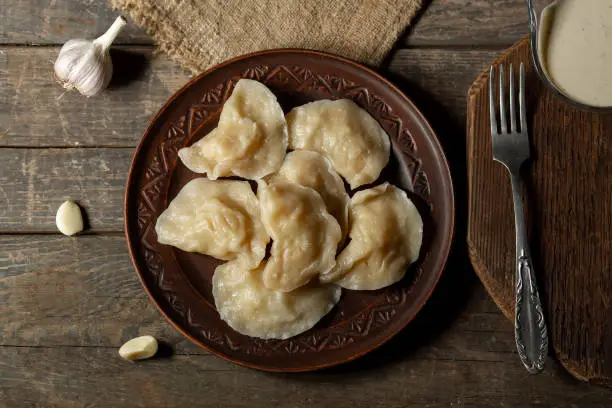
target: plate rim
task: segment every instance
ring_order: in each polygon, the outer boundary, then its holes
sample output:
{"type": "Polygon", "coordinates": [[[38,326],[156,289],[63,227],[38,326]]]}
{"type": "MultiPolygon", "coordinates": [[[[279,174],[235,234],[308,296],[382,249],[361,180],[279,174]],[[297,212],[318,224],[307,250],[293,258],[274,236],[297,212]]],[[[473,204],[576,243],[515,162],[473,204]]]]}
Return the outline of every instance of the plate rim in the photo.
{"type": "Polygon", "coordinates": [[[234,364],[266,372],[309,372],[344,364],[359,358],[379,348],[405,329],[414,319],[428,301],[437,286],[447,264],[454,239],[455,229],[455,216],[456,208],[453,181],[448,160],[436,133],[427,119],[410,98],[390,81],[369,67],[355,61],[330,53],[320,51],[296,48],[275,48],[240,55],[213,66],[194,77],[171,95],[150,120],[146,129],[143,133],[132,157],[126,181],[123,206],[124,224],[124,234],[132,264],[141,284],[150,300],[166,320],[176,330],[193,343],[214,355],[234,364]],[[427,137],[428,141],[434,145],[439,154],[441,166],[442,179],[446,181],[443,185],[446,191],[444,195],[450,198],[449,209],[449,228],[445,246],[442,253],[440,267],[434,271],[434,279],[419,303],[416,303],[416,308],[412,316],[373,345],[353,354],[349,358],[332,360],[320,364],[301,367],[280,368],[262,365],[233,358],[207,345],[195,338],[170,317],[162,307],[151,292],[136,261],[136,256],[130,235],[130,221],[132,217],[128,217],[130,198],[134,188],[130,182],[133,178],[136,171],[136,162],[147,141],[149,135],[169,106],[189,88],[201,79],[234,63],[269,54],[292,54],[317,56],[347,64],[365,72],[391,89],[420,119],[420,126],[433,137],[427,137]]]}

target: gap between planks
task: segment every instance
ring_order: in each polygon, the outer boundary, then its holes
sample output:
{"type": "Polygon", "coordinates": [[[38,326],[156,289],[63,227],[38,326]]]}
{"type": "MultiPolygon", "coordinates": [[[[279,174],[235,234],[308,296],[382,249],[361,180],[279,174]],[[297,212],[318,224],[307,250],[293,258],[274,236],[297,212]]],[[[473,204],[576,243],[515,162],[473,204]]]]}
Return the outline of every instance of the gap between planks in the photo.
{"type": "MultiPolygon", "coordinates": [[[[446,42],[424,41],[422,42],[416,42],[408,44],[400,44],[398,47],[391,49],[390,54],[400,50],[414,49],[435,50],[439,49],[452,51],[469,50],[505,50],[511,46],[516,42],[484,43],[476,43],[446,42]]],[[[0,47],[5,48],[61,48],[62,44],[58,43],[48,44],[24,43],[15,44],[13,43],[0,43],[0,47]]],[[[159,47],[155,44],[131,43],[122,43],[113,46],[112,49],[130,49],[135,48],[146,49],[155,49],[159,47]]]]}
{"type": "Polygon", "coordinates": [[[75,150],[84,149],[134,149],[137,147],[134,145],[87,145],[77,146],[55,145],[34,146],[22,145],[0,145],[0,149],[6,148],[7,149],[37,150],[48,149],[75,150]]]}
{"type": "MultiPolygon", "coordinates": [[[[120,348],[116,346],[109,346],[91,345],[87,346],[77,345],[24,345],[4,344],[0,344],[0,348],[11,349],[9,348],[26,349],[111,349],[111,350],[120,348]]],[[[465,359],[437,357],[436,358],[428,357],[416,357],[420,361],[443,361],[454,362],[477,363],[507,363],[508,360],[500,359],[465,359]]],[[[215,357],[220,358],[203,349],[201,353],[180,351],[172,353],[175,356],[215,357]]],[[[505,354],[515,354],[510,352],[505,354]]]]}
{"type": "MultiPolygon", "coordinates": [[[[0,236],[59,236],[65,236],[57,231],[46,231],[42,230],[38,231],[30,231],[0,230],[0,236]]],[[[124,236],[125,234],[123,230],[107,230],[87,231],[87,230],[79,233],[74,236],[70,236],[73,238],[77,238],[81,236],[105,236],[103,237],[112,236],[124,236]]]]}

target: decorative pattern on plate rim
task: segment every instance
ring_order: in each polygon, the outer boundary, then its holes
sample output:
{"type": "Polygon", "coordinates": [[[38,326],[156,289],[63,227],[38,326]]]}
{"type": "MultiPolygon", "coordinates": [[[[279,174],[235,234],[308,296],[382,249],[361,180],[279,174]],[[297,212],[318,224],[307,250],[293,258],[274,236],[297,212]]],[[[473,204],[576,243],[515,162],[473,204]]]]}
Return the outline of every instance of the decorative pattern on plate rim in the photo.
{"type": "Polygon", "coordinates": [[[233,351],[239,350],[248,355],[294,354],[337,349],[353,343],[359,338],[366,336],[373,330],[389,324],[398,311],[406,302],[423,271],[420,267],[400,284],[388,288],[386,294],[357,314],[327,328],[316,328],[296,337],[285,340],[265,340],[243,336],[230,330],[222,333],[193,314],[189,303],[178,297],[174,287],[178,283],[164,275],[164,269],[158,252],[154,228],[155,220],[162,210],[152,203],[163,201],[158,198],[167,191],[167,184],[180,148],[184,146],[198,130],[201,124],[218,112],[240,78],[254,79],[268,85],[287,86],[299,90],[316,90],[322,97],[331,99],[346,98],[352,99],[376,118],[387,132],[396,148],[407,158],[407,170],[411,178],[412,192],[421,198],[431,207],[429,182],[426,174],[422,168],[415,141],[403,125],[402,121],[378,95],[351,81],[330,75],[320,75],[304,67],[279,65],[258,65],[249,68],[241,74],[206,91],[197,104],[190,106],[187,112],[171,124],[151,160],[145,164],[144,176],[145,184],[141,189],[137,203],[140,249],[147,267],[154,277],[156,286],[168,304],[181,319],[184,326],[192,333],[197,333],[203,342],[233,351]]]}

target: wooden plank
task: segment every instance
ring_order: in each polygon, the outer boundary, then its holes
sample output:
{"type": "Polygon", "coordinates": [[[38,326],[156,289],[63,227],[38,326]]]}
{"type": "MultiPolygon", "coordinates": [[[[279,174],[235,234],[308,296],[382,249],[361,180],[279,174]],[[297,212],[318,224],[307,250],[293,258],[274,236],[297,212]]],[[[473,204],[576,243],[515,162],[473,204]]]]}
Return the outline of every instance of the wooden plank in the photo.
{"type": "MultiPolygon", "coordinates": [[[[141,99],[136,95],[147,94],[147,87],[116,95],[111,91],[97,99],[86,99],[71,93],[73,103],[84,100],[85,104],[65,106],[52,102],[48,104],[37,103],[37,114],[24,118],[26,113],[23,107],[36,101],[55,100],[47,95],[37,95],[33,87],[14,87],[15,90],[25,89],[22,95],[19,91],[13,92],[17,112],[10,112],[10,119],[1,123],[9,123],[9,128],[2,140],[7,145],[52,145],[135,146],[154,108],[148,99],[141,99]],[[91,119],[101,112],[106,112],[102,118],[91,119]],[[61,119],[73,114],[72,120],[61,119]]],[[[387,75],[403,89],[415,102],[432,122],[448,152],[462,158],[464,149],[463,139],[460,135],[464,134],[465,91],[475,76],[494,58],[496,51],[404,50],[400,50],[389,66],[387,75]]],[[[34,219],[35,213],[27,217],[28,205],[27,176],[33,179],[50,177],[51,184],[45,188],[49,191],[63,191],[66,185],[80,193],[75,184],[68,181],[78,179],[78,173],[69,172],[52,159],[37,164],[36,159],[60,153],[55,151],[31,153],[39,175],[31,175],[26,171],[18,172],[24,166],[21,159],[25,153],[10,149],[0,154],[8,156],[8,160],[2,162],[2,167],[11,166],[0,175],[17,174],[8,181],[14,188],[5,190],[13,199],[11,205],[0,217],[0,229],[15,229],[48,231],[53,230],[52,217],[56,203],[38,202],[37,206],[43,206],[41,218],[34,219]],[[61,177],[52,178],[53,170],[44,166],[55,166],[61,177]],[[22,225],[20,219],[25,215],[26,223],[22,225]]],[[[96,214],[92,214],[92,228],[120,230],[123,179],[126,175],[129,162],[128,153],[115,153],[123,155],[112,169],[118,171],[113,174],[115,188],[104,192],[112,206],[107,208],[113,219],[98,219],[96,214]]],[[[154,75],[151,70],[148,78],[157,78],[178,88],[180,81],[176,66],[168,62],[161,65],[154,75]]],[[[21,61],[28,61],[27,55],[36,57],[33,63],[39,70],[48,49],[34,51],[10,49],[6,51],[21,53],[21,61]]],[[[91,166],[87,169],[94,172],[90,174],[94,186],[109,176],[91,166]]],[[[94,154],[80,152],[77,160],[85,161],[94,154]]],[[[151,85],[151,93],[162,92],[157,99],[165,98],[168,90],[158,91],[151,85]]],[[[65,161],[73,153],[69,150],[60,152],[65,161]]],[[[55,84],[49,84],[50,92],[61,92],[55,84]]],[[[33,207],[34,197],[28,204],[33,207]]],[[[84,194],[76,194],[82,197],[89,197],[84,194]]],[[[144,80],[150,85],[154,81],[144,80]]]]}
{"type": "MultiPolygon", "coordinates": [[[[150,49],[139,47],[124,48],[127,62],[131,59],[145,65],[143,71],[138,73],[126,64],[116,66],[116,77],[125,84],[109,90],[98,96],[89,99],[75,93],[67,93],[60,97],[64,91],[53,79],[51,64],[57,53],[58,48],[43,48],[0,48],[0,75],[6,75],[7,80],[0,83],[1,91],[5,98],[0,98],[0,146],[116,146],[131,147],[137,144],[149,121],[171,94],[182,86],[191,75],[163,57],[152,58],[150,49]]],[[[475,77],[496,55],[497,51],[472,51],[412,49],[397,51],[390,65],[382,72],[401,87],[420,106],[425,106],[433,118],[439,117],[441,113],[451,116],[462,130],[465,111],[465,92],[475,77]]]]}
{"type": "Polygon", "coordinates": [[[5,148],[0,150],[0,196],[3,204],[0,210],[0,232],[57,232],[55,224],[55,216],[57,209],[62,202],[68,199],[76,200],[85,209],[90,226],[88,232],[114,231],[119,232],[123,230],[123,192],[133,149],[23,149],[5,148]]]}
{"type": "MultiPolygon", "coordinates": [[[[1,186],[10,204],[0,211],[0,231],[54,231],[53,218],[57,207],[63,199],[70,197],[81,200],[87,205],[91,204],[91,225],[94,231],[120,231],[122,227],[121,207],[124,181],[127,174],[132,149],[93,150],[47,149],[4,149],[0,154],[0,178],[6,183],[1,186]],[[63,195],[49,193],[61,191],[63,195]]],[[[148,103],[140,104],[136,95],[148,92],[142,89],[134,89],[134,94],[128,92],[117,97],[111,92],[99,99],[87,99],[74,95],[82,104],[51,108],[55,102],[47,104],[37,103],[37,114],[24,119],[25,111],[21,110],[10,114],[9,130],[2,140],[11,144],[40,146],[51,145],[124,145],[135,146],[153,108],[149,105],[145,118],[137,112],[148,103]],[[123,121],[122,117],[131,122],[118,127],[116,138],[111,129],[123,121]],[[91,119],[95,112],[108,112],[100,121],[91,119]],[[59,124],[57,119],[70,114],[76,116],[59,124]],[[14,133],[12,128],[23,129],[14,133]],[[64,126],[67,132],[59,130],[64,126]],[[90,127],[95,130],[86,132],[90,127]]],[[[389,66],[388,76],[394,81],[416,102],[439,133],[443,145],[451,144],[447,151],[462,157],[463,146],[465,99],[464,90],[476,75],[476,71],[483,69],[496,54],[492,51],[403,50],[389,66]],[[456,144],[462,146],[460,150],[452,148],[456,144]]],[[[173,64],[159,66],[161,73],[149,76],[168,79],[174,84],[178,83],[173,64]]],[[[49,95],[37,95],[23,96],[16,91],[16,106],[28,105],[21,100],[49,100],[49,95]]],[[[40,66],[44,52],[35,49],[34,56],[40,66]]],[[[25,62],[30,53],[21,51],[25,62]]],[[[53,92],[59,92],[58,86],[52,85],[53,92]]],[[[15,89],[35,89],[29,87],[15,89]]]]}
{"type": "Polygon", "coordinates": [[[0,75],[7,79],[0,82],[0,129],[0,146],[136,146],[151,118],[174,92],[187,82],[192,75],[164,57],[153,57],[151,47],[132,47],[118,49],[112,53],[116,73],[109,89],[96,97],[86,98],[76,92],[66,92],[54,80],[53,63],[60,48],[55,47],[14,47],[0,48],[0,75]]]}
{"type": "Polygon", "coordinates": [[[0,236],[0,246],[3,250],[0,257],[0,345],[47,347],[76,346],[93,347],[118,347],[124,342],[138,335],[149,334],[163,340],[178,352],[206,354],[190,342],[168,324],[147,297],[133,269],[123,236],[81,236],[76,238],[44,235],[25,236],[0,236]]]}
{"type": "Polygon", "coordinates": [[[275,407],[289,402],[294,406],[312,405],[324,395],[328,403],[337,406],[407,406],[448,405],[485,407],[496,406],[521,407],[533,404],[568,400],[579,406],[602,407],[611,402],[612,391],[589,387],[569,378],[551,359],[544,374],[534,377],[523,371],[516,357],[511,325],[492,305],[482,286],[476,285],[469,271],[457,270],[445,275],[427,306],[404,332],[380,349],[350,365],[323,372],[297,376],[265,374],[233,366],[193,346],[166,323],[146,297],[131,267],[123,236],[84,236],[73,238],[46,235],[18,236],[0,236],[0,304],[4,305],[0,312],[0,395],[7,406],[81,406],[88,405],[121,406],[130,400],[130,406],[163,406],[197,402],[204,394],[212,406],[257,406],[272,402],[275,407]],[[134,336],[145,333],[154,335],[175,350],[175,357],[132,364],[120,361],[116,350],[122,342],[134,336]],[[460,316],[448,312],[450,307],[455,308],[462,304],[460,316]],[[455,290],[454,297],[448,297],[451,288],[455,290]],[[299,395],[298,401],[286,398],[299,395]]]}
{"type": "MultiPolygon", "coordinates": [[[[531,160],[524,166],[523,179],[526,207],[526,224],[530,234],[533,267],[547,321],[549,341],[561,361],[575,376],[612,387],[612,325],[609,295],[612,291],[612,206],[612,178],[612,151],[606,141],[612,130],[612,117],[583,111],[566,104],[541,84],[531,62],[525,65],[528,119],[531,145],[531,160]]],[[[489,77],[482,76],[470,89],[468,149],[470,182],[468,239],[471,258],[477,273],[499,306],[510,316],[514,313],[516,261],[512,197],[508,176],[504,168],[491,160],[492,147],[489,122],[486,118],[489,112],[489,77]]],[[[515,66],[515,76],[519,62],[528,60],[530,53],[529,41],[525,40],[502,56],[495,65],[515,66]]]]}
{"type": "Polygon", "coordinates": [[[528,33],[528,15],[524,0],[474,0],[467,2],[463,0],[438,0],[431,1],[405,39],[404,44],[410,46],[487,46],[505,47],[512,44],[528,33]]]}
{"type": "Polygon", "coordinates": [[[39,406],[64,408],[88,406],[125,407],[209,406],[214,407],[376,407],[385,408],[441,406],[452,407],[489,407],[497,406],[523,408],[527,406],[583,407],[598,408],[609,407],[612,402],[612,391],[562,379],[559,370],[549,371],[537,376],[529,376],[521,366],[497,362],[443,361],[420,360],[409,356],[390,363],[370,366],[354,364],[341,368],[315,373],[296,375],[269,374],[234,366],[211,356],[178,356],[135,363],[121,361],[114,349],[94,348],[46,348],[0,347],[0,395],[9,407],[39,406]]]}
{"type": "MultiPolygon", "coordinates": [[[[105,1],[55,0],[50,1],[36,0],[21,1],[3,4],[3,17],[0,23],[0,44],[62,44],[72,38],[81,38],[92,39],[100,35],[109,27],[120,12],[111,9],[105,1]]],[[[152,40],[145,32],[130,21],[116,40],[117,44],[123,43],[138,44],[151,44],[152,40]]]]}
{"type": "MultiPolygon", "coordinates": [[[[0,303],[5,307],[0,310],[0,345],[13,345],[39,347],[118,347],[126,340],[140,334],[152,334],[174,348],[177,353],[205,353],[185,339],[166,322],[147,298],[134,271],[122,236],[82,236],[74,238],[50,235],[0,236],[0,303]]],[[[441,301],[449,298],[443,291],[450,285],[443,279],[442,285],[428,306],[407,331],[389,345],[389,349],[401,354],[410,349],[422,358],[433,359],[454,359],[516,362],[512,326],[494,306],[479,284],[469,296],[464,296],[465,312],[451,322],[446,318],[440,318],[441,301]],[[451,329],[430,340],[429,347],[424,347],[423,340],[412,334],[432,329],[431,320],[438,321],[439,326],[449,325],[451,329]]],[[[461,272],[447,278],[458,279],[461,272]]],[[[474,284],[474,280],[462,278],[474,284]]]]}
{"type": "MultiPolygon", "coordinates": [[[[406,45],[508,45],[516,41],[527,32],[527,16],[524,0],[479,0],[467,2],[463,0],[444,0],[430,2],[408,37],[402,43],[406,45]]],[[[107,3],[102,1],[55,0],[49,2],[38,0],[28,0],[14,3],[4,8],[4,17],[0,23],[0,44],[61,44],[72,38],[93,38],[103,32],[120,12],[111,10],[107,3]]],[[[116,43],[135,44],[152,44],[152,39],[141,29],[131,22],[118,38],[116,43]]]]}
{"type": "Polygon", "coordinates": [[[491,50],[459,50],[437,49],[407,49],[398,50],[382,73],[398,86],[427,116],[432,115],[427,118],[433,120],[441,115],[448,116],[464,129],[465,111],[467,90],[477,75],[486,68],[499,52],[491,50]]]}
{"type": "MultiPolygon", "coordinates": [[[[416,49],[399,51],[389,65],[385,74],[393,82],[409,97],[422,112],[436,133],[445,153],[450,167],[455,195],[456,214],[455,221],[455,250],[459,254],[459,261],[462,261],[467,250],[461,237],[467,236],[466,218],[461,215],[467,213],[467,199],[465,195],[467,191],[467,171],[465,139],[465,129],[466,91],[478,74],[488,66],[495,57],[497,51],[469,50],[457,51],[416,49]]],[[[454,265],[452,259],[448,265],[454,265]]]]}
{"type": "MultiPolygon", "coordinates": [[[[131,266],[123,237],[82,236],[75,239],[57,236],[0,236],[0,245],[5,251],[0,255],[0,393],[7,401],[22,401],[32,405],[69,406],[64,400],[53,400],[66,393],[74,397],[76,392],[82,400],[99,397],[93,390],[105,384],[113,389],[104,406],[113,406],[121,400],[142,397],[141,378],[151,378],[149,385],[156,388],[165,384],[163,396],[177,384],[209,376],[215,381],[219,372],[227,373],[226,382],[216,384],[219,388],[229,387],[231,381],[246,381],[251,388],[259,385],[268,398],[276,398],[271,384],[266,379],[270,376],[232,366],[193,345],[167,324],[147,299],[131,266]],[[175,352],[172,360],[157,360],[134,365],[120,361],[115,353],[122,342],[141,334],[152,334],[175,352]],[[41,399],[16,400],[18,393],[41,399]],[[169,385],[162,379],[175,372],[169,385]],[[124,385],[114,388],[117,381],[124,385]]],[[[389,380],[400,389],[408,389],[396,400],[388,400],[399,405],[404,399],[417,398],[407,406],[418,406],[418,403],[444,403],[469,383],[473,388],[465,389],[465,403],[471,406],[489,406],[504,403],[511,407],[538,400],[557,399],[562,395],[597,405],[608,400],[612,394],[602,392],[593,397],[592,390],[566,378],[557,363],[549,359],[546,374],[530,378],[521,367],[514,350],[512,325],[497,311],[491,312],[491,300],[479,284],[467,291],[462,313],[448,321],[449,303],[444,287],[458,288],[457,281],[473,281],[465,270],[445,277],[426,308],[406,330],[380,349],[350,365],[321,373],[299,377],[308,378],[308,383],[368,382],[374,399],[375,391],[384,395],[389,380]],[[476,390],[487,380],[487,400],[476,390]],[[441,393],[441,387],[452,384],[452,391],[441,393]],[[570,390],[567,394],[561,394],[566,383],[570,390]],[[414,391],[421,386],[426,386],[427,392],[414,391]]],[[[186,403],[197,396],[179,384],[177,389],[186,403]]],[[[317,394],[322,390],[296,385],[301,392],[317,394]]],[[[158,400],[161,406],[175,401],[158,400]]],[[[289,381],[297,377],[281,376],[289,381]]]]}

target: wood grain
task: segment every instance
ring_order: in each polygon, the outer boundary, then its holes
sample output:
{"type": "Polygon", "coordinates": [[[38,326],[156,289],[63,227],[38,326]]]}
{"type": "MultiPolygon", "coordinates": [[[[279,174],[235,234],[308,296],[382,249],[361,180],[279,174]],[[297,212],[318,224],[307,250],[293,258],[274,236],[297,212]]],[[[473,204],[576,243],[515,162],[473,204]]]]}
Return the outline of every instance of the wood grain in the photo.
{"type": "Polygon", "coordinates": [[[88,218],[88,232],[100,232],[107,231],[120,232],[123,228],[123,191],[133,149],[21,149],[5,148],[0,150],[0,196],[3,204],[0,210],[0,233],[13,232],[57,232],[55,224],[55,216],[57,209],[62,202],[68,199],[75,200],[84,208],[88,218]]]}
{"type": "Polygon", "coordinates": [[[52,66],[60,47],[0,48],[0,74],[6,79],[0,82],[0,146],[34,146],[39,147],[62,146],[136,146],[151,118],[174,92],[186,83],[191,75],[166,58],[153,57],[151,48],[133,47],[115,49],[112,54],[116,73],[109,89],[96,97],[86,98],[76,92],[66,92],[55,80],[52,66]]]}
{"type": "MultiPolygon", "coordinates": [[[[134,147],[139,141],[150,120],[170,96],[188,81],[191,75],[164,57],[154,57],[149,48],[135,47],[123,47],[114,55],[121,64],[116,64],[116,80],[119,84],[100,95],[92,98],[85,98],[76,93],[66,93],[53,79],[51,64],[59,49],[55,47],[35,48],[0,48],[0,74],[6,75],[6,81],[0,82],[0,89],[4,97],[0,99],[0,147],[85,147],[89,146],[134,147]],[[132,66],[131,62],[143,65],[140,71],[132,66]]],[[[460,124],[465,114],[465,91],[474,78],[496,55],[496,51],[464,51],[440,49],[399,49],[386,69],[386,74],[399,85],[410,97],[424,92],[427,98],[432,98],[460,124]]]]}
{"type": "MultiPolygon", "coordinates": [[[[527,66],[531,142],[533,146],[531,164],[525,169],[527,216],[535,268],[547,318],[550,340],[560,361],[577,377],[612,387],[612,330],[610,294],[612,290],[612,193],[610,177],[612,170],[612,149],[608,137],[612,129],[612,117],[583,112],[573,108],[557,99],[539,83],[530,61],[528,43],[525,39],[496,62],[507,64],[525,61],[527,66]]],[[[488,119],[488,88],[485,74],[470,89],[468,124],[468,142],[470,190],[470,216],[468,237],[470,252],[476,271],[506,314],[512,315],[514,305],[514,235],[512,201],[508,179],[502,167],[491,161],[491,141],[488,119]]]]}
{"type": "MultiPolygon", "coordinates": [[[[0,205],[0,235],[0,264],[0,407],[156,407],[185,405],[269,407],[344,406],[359,407],[492,406],[611,407],[612,390],[585,385],[572,379],[553,360],[547,362],[547,372],[537,377],[527,375],[516,358],[511,323],[505,320],[469,270],[464,268],[461,238],[457,242],[459,260],[453,258],[431,300],[408,329],[386,347],[350,365],[333,371],[295,376],[269,375],[233,366],[198,349],[171,328],[148,301],[130,265],[121,231],[122,185],[131,154],[150,119],[172,93],[186,82],[191,75],[162,56],[154,56],[152,46],[113,47],[116,73],[112,88],[98,97],[89,99],[66,93],[53,81],[51,67],[61,44],[74,37],[92,38],[102,32],[117,15],[102,1],[28,0],[0,4],[0,57],[0,205]],[[69,238],[57,235],[31,235],[33,231],[54,232],[54,213],[63,194],[86,200],[94,235],[69,238]],[[131,365],[117,358],[117,347],[129,337],[145,332],[154,334],[173,348],[176,356],[131,365]],[[74,146],[94,149],[67,149],[74,146]]],[[[436,129],[450,159],[458,200],[458,236],[462,236],[463,202],[465,91],[475,76],[489,64],[500,47],[511,44],[526,32],[525,0],[433,0],[401,45],[415,48],[396,50],[382,71],[414,99],[436,129]]],[[[118,38],[120,44],[152,44],[149,38],[132,24],[118,38]]]]}
{"type": "MultiPolygon", "coordinates": [[[[1,112],[7,112],[7,130],[0,140],[6,146],[64,147],[75,146],[135,146],[153,114],[170,94],[169,88],[179,88],[188,78],[186,74],[167,61],[153,59],[151,71],[144,71],[141,79],[121,90],[112,91],[97,98],[86,99],[77,94],[67,94],[59,101],[54,100],[63,92],[54,82],[38,87],[22,87],[19,83],[26,84],[40,76],[53,49],[5,49],[13,67],[29,64],[36,69],[23,71],[26,78],[15,78],[18,70],[11,68],[8,83],[13,85],[9,99],[14,104],[1,112]],[[36,115],[26,115],[26,106],[36,106],[36,115]],[[170,84],[166,88],[157,84],[170,84]]],[[[39,152],[22,149],[6,149],[1,155],[6,155],[9,168],[0,175],[7,184],[2,186],[10,205],[0,212],[0,231],[54,231],[53,219],[56,208],[64,197],[53,196],[45,191],[63,191],[74,199],[85,200],[84,204],[89,205],[94,191],[105,180],[114,188],[104,190],[104,199],[96,202],[90,215],[92,231],[119,231],[122,227],[121,205],[125,172],[129,165],[131,150],[120,150],[104,153],[112,157],[99,158],[98,151],[55,149],[39,152]],[[80,171],[75,171],[65,164],[74,162],[76,166],[86,166],[80,171]],[[85,183],[85,172],[93,183],[85,183]]],[[[465,111],[464,90],[473,78],[495,55],[494,51],[416,50],[400,50],[389,66],[388,75],[411,97],[421,106],[433,103],[436,107],[424,111],[435,127],[439,127],[439,112],[443,111],[455,125],[440,132],[441,141],[455,140],[465,111]]]]}
{"type": "MultiPolygon", "coordinates": [[[[479,0],[467,2],[463,0],[437,0],[431,2],[410,34],[403,42],[408,45],[509,45],[522,36],[527,31],[527,14],[525,10],[524,0],[479,0]]],[[[0,27],[0,44],[61,44],[72,38],[93,38],[101,34],[109,26],[119,13],[110,9],[104,1],[88,1],[58,0],[49,2],[41,0],[28,0],[16,2],[4,8],[3,23],[0,27]]],[[[117,40],[117,44],[152,44],[152,40],[142,30],[132,23],[126,27],[117,40]]]]}
{"type": "Polygon", "coordinates": [[[196,348],[170,327],[157,313],[140,288],[127,256],[123,237],[84,236],[76,238],[35,236],[0,236],[0,247],[6,249],[0,256],[0,300],[5,307],[0,310],[0,401],[15,402],[7,406],[81,407],[90,406],[119,407],[197,405],[205,397],[208,406],[279,406],[304,407],[309,406],[418,407],[429,406],[520,407],[535,405],[562,407],[607,407],[612,401],[611,390],[591,388],[568,377],[550,360],[546,372],[536,377],[527,375],[517,360],[511,326],[494,307],[482,287],[467,285],[468,291],[460,290],[470,278],[460,271],[445,276],[430,303],[405,332],[386,346],[357,362],[328,371],[299,375],[270,375],[232,365],[196,348]],[[174,356],[164,353],[161,358],[134,364],[119,360],[117,349],[121,342],[133,336],[144,333],[153,334],[174,350],[174,356]],[[449,305],[461,306],[461,316],[448,318],[449,305]]]}
{"type": "MultiPolygon", "coordinates": [[[[118,347],[125,341],[139,334],[149,333],[171,344],[177,353],[203,353],[165,322],[146,296],[134,271],[122,236],[91,236],[69,237],[48,235],[0,236],[0,246],[4,250],[0,256],[0,302],[7,308],[0,310],[0,345],[14,345],[38,347],[82,346],[87,347],[118,347]]],[[[496,308],[483,290],[479,290],[464,300],[471,313],[453,322],[453,330],[435,340],[433,349],[417,351],[422,357],[432,359],[464,359],[482,360],[515,359],[510,323],[498,318],[502,314],[496,308]]]]}
{"type": "MultiPolygon", "coordinates": [[[[103,33],[120,13],[109,8],[105,1],[82,1],[60,0],[47,1],[39,0],[28,0],[8,3],[3,1],[3,20],[0,26],[0,44],[62,44],[68,40],[74,38],[92,39],[103,33]]],[[[152,44],[152,40],[140,29],[134,24],[130,22],[114,42],[118,44],[126,43],[135,44],[152,44]]]]}
{"type": "Polygon", "coordinates": [[[65,347],[72,346],[95,347],[118,347],[127,340],[141,334],[151,334],[163,340],[178,353],[206,354],[173,329],[161,316],[146,296],[133,269],[123,236],[82,236],[77,238],[43,235],[24,236],[0,236],[0,247],[4,249],[0,257],[0,302],[3,306],[0,310],[0,345],[18,345],[22,347],[65,347]]]}
{"type": "Polygon", "coordinates": [[[20,401],[23,406],[68,407],[96,406],[121,407],[211,406],[216,407],[334,407],[345,406],[386,408],[439,406],[462,407],[508,407],[547,406],[550,401],[561,401],[555,407],[608,407],[612,402],[611,396],[605,390],[587,389],[587,385],[574,382],[567,378],[559,381],[559,371],[549,371],[535,378],[525,374],[521,367],[500,362],[491,362],[479,365],[469,361],[435,361],[410,358],[380,367],[371,367],[365,370],[338,370],[299,375],[268,374],[234,366],[212,356],[179,356],[136,363],[125,362],[118,358],[114,349],[93,348],[60,348],[30,349],[3,347],[0,351],[0,389],[9,401],[20,401]],[[451,391],[448,384],[455,384],[451,391]],[[526,397],[525,390],[531,390],[526,397]]]}
{"type": "MultiPolygon", "coordinates": [[[[466,90],[476,77],[497,55],[498,51],[484,50],[410,49],[396,51],[384,74],[394,82],[411,98],[421,99],[427,105],[427,99],[437,105],[437,113],[443,112],[454,119],[461,122],[462,129],[465,116],[465,106],[466,90]]],[[[438,117],[428,117],[435,128],[438,117]]],[[[448,136],[454,138],[456,135],[448,136]]]]}
{"type": "Polygon", "coordinates": [[[515,42],[528,32],[528,16],[524,0],[473,0],[469,1],[461,0],[435,0],[430,2],[417,24],[410,30],[405,42],[407,46],[466,46],[470,47],[481,46],[507,46],[515,42]]]}

